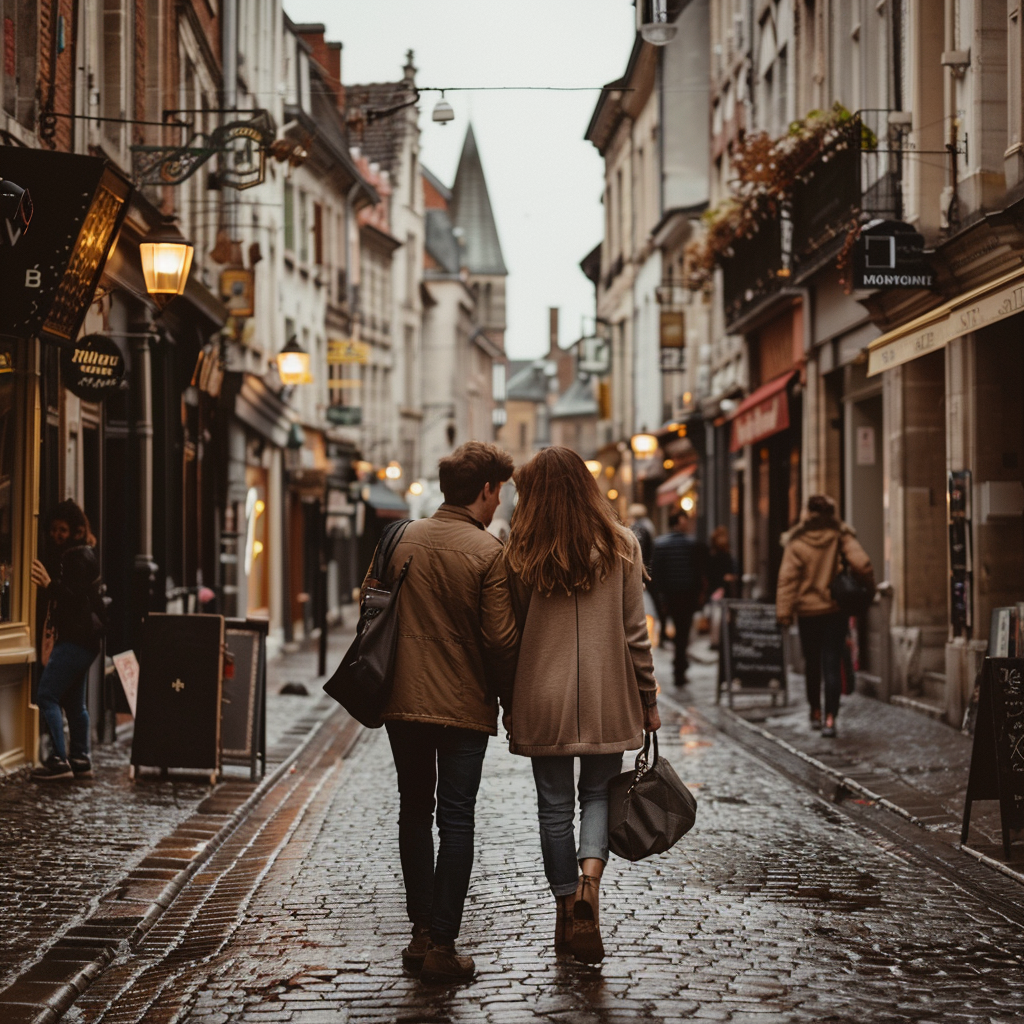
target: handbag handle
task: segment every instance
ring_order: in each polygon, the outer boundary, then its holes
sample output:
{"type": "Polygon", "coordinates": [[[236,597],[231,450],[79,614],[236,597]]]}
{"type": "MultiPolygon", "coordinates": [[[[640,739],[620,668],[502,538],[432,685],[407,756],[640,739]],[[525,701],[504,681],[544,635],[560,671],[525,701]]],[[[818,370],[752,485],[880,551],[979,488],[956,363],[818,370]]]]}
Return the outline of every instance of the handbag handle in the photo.
{"type": "Polygon", "coordinates": [[[654,766],[658,760],[658,746],[657,733],[649,731],[645,733],[644,745],[642,749],[638,754],[635,761],[635,769],[639,772],[641,768],[645,771],[654,766]],[[653,761],[649,761],[649,755],[653,741],[653,761]]]}

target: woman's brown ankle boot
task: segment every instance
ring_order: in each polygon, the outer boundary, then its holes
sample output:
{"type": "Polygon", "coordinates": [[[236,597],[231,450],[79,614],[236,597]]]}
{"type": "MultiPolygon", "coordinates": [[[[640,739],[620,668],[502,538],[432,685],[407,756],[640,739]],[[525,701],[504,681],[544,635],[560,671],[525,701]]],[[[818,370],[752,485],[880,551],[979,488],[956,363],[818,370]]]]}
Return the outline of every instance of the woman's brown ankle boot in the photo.
{"type": "Polygon", "coordinates": [[[599,878],[582,874],[573,908],[573,929],[571,941],[571,949],[576,959],[588,963],[599,963],[605,955],[599,927],[599,878]]]}
{"type": "Polygon", "coordinates": [[[556,916],[554,946],[556,953],[567,953],[571,951],[571,941],[573,933],[573,909],[577,895],[571,894],[566,896],[556,896],[556,916]]]}

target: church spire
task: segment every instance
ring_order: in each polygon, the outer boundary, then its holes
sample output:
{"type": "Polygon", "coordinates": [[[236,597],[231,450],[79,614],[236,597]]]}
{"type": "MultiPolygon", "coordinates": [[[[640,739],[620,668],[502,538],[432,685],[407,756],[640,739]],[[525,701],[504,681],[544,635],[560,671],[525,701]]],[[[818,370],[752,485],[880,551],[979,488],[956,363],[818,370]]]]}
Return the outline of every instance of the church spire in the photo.
{"type": "Polygon", "coordinates": [[[455,226],[463,231],[464,263],[471,275],[507,275],[480,157],[473,129],[471,124],[467,131],[452,191],[451,214],[455,226]]]}

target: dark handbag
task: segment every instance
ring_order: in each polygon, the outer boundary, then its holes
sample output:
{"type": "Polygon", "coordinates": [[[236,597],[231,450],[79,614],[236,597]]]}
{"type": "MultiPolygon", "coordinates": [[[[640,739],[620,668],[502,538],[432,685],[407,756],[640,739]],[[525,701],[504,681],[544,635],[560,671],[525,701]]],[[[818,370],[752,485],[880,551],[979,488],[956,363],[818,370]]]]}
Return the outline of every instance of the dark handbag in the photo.
{"type": "Polygon", "coordinates": [[[609,785],[609,846],[612,852],[629,861],[636,861],[668,850],[694,826],[697,802],[667,760],[658,757],[658,742],[656,733],[646,733],[643,750],[637,755],[634,770],[620,774],[609,785]],[[653,738],[653,761],[648,759],[653,738]]]}
{"type": "Polygon", "coordinates": [[[355,637],[336,671],[322,689],[341,704],[360,723],[371,728],[379,728],[383,723],[382,716],[391,697],[398,632],[398,598],[412,560],[409,556],[392,586],[383,585],[390,559],[409,522],[405,520],[391,525],[383,533],[374,558],[372,576],[361,603],[359,620],[355,637]]]}
{"type": "Polygon", "coordinates": [[[830,595],[839,607],[840,612],[847,616],[859,616],[865,613],[874,599],[874,591],[855,577],[842,550],[840,541],[839,557],[841,566],[835,575],[830,585],[830,595]]]}

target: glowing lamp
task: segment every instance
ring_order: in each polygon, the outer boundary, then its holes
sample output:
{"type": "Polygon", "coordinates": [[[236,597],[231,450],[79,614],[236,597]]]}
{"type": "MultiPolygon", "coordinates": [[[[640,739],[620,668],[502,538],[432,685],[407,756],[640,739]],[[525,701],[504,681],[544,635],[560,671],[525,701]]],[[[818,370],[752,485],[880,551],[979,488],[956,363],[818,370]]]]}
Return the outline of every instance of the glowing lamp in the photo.
{"type": "Polygon", "coordinates": [[[619,497],[619,493],[616,489],[612,488],[607,493],[607,497],[611,500],[615,500],[619,497]]]}
{"type": "Polygon", "coordinates": [[[172,296],[184,294],[194,253],[194,249],[171,223],[167,223],[150,233],[140,245],[140,258],[147,292],[156,299],[166,301],[172,296]]]}
{"type": "Polygon", "coordinates": [[[418,496],[422,495],[424,489],[422,483],[415,481],[409,485],[409,493],[414,496],[418,496]]]}
{"type": "Polygon", "coordinates": [[[399,463],[395,460],[391,460],[385,469],[384,472],[386,479],[391,480],[397,480],[401,478],[402,474],[402,469],[399,463]]]}
{"type": "Polygon", "coordinates": [[[683,497],[680,504],[683,511],[689,513],[693,511],[695,504],[694,498],[688,495],[683,497]]]}
{"type": "Polygon", "coordinates": [[[644,458],[648,458],[654,455],[658,447],[658,440],[654,435],[647,433],[639,433],[632,437],[630,443],[632,450],[637,457],[644,458]]]}
{"type": "Polygon", "coordinates": [[[313,378],[310,372],[310,355],[298,344],[297,337],[293,335],[285,346],[277,356],[278,372],[283,385],[292,385],[312,383],[313,378]]]}
{"type": "Polygon", "coordinates": [[[602,470],[602,463],[598,460],[592,459],[590,460],[586,460],[585,465],[589,472],[596,478],[599,476],[602,470]]]}

